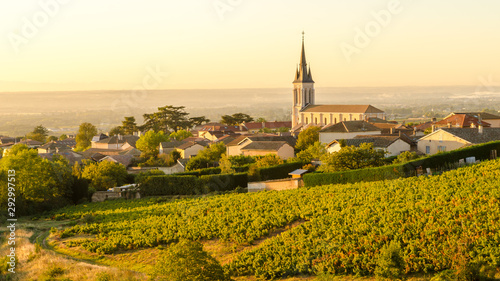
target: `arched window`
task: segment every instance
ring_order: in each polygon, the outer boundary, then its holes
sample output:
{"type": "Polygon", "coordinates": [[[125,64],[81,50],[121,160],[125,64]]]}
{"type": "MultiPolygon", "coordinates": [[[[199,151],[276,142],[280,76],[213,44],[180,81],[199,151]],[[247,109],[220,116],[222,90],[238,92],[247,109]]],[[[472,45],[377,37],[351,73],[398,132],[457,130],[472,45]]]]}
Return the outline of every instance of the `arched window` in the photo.
{"type": "Polygon", "coordinates": [[[315,124],[318,124],[318,121],[316,117],[315,120],[315,124]]]}
{"type": "Polygon", "coordinates": [[[307,116],[306,118],[306,122],[304,123],[308,124],[309,123],[308,118],[307,116]]]}
{"type": "Polygon", "coordinates": [[[337,122],[337,118],[334,118],[334,124],[338,123],[337,122]]]}
{"type": "Polygon", "coordinates": [[[325,118],[324,121],[324,125],[328,124],[327,123],[327,118],[325,118]]]}

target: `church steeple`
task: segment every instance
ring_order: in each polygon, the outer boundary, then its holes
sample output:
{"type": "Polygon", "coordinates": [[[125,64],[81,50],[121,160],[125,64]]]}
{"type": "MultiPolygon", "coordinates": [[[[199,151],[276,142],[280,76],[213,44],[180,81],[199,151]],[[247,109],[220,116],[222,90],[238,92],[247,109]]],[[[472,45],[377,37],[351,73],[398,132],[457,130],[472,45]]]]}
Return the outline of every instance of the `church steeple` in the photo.
{"type": "Polygon", "coordinates": [[[302,43],[301,56],[300,60],[299,69],[295,77],[294,83],[300,82],[307,83],[314,83],[310,70],[308,71],[307,66],[304,42],[304,32],[302,32],[302,43]]]}

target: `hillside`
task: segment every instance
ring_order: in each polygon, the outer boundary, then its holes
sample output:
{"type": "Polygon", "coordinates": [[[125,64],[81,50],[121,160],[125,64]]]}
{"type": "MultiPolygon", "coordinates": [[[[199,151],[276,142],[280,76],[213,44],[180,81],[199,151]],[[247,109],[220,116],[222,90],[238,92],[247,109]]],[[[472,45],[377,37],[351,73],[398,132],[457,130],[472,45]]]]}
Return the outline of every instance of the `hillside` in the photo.
{"type": "Polygon", "coordinates": [[[161,250],[181,238],[203,241],[206,250],[214,254],[232,276],[254,276],[269,279],[291,276],[324,274],[373,275],[383,248],[392,241],[401,249],[405,274],[434,272],[473,264],[497,266],[500,262],[500,160],[495,160],[445,173],[439,176],[411,178],[376,182],[326,186],[279,192],[263,192],[252,194],[232,194],[186,199],[148,198],[130,201],[111,201],[64,208],[55,213],[52,220],[70,220],[70,226],[52,236],[50,243],[57,251],[104,264],[135,270],[147,274],[153,267],[155,258],[161,250]]]}

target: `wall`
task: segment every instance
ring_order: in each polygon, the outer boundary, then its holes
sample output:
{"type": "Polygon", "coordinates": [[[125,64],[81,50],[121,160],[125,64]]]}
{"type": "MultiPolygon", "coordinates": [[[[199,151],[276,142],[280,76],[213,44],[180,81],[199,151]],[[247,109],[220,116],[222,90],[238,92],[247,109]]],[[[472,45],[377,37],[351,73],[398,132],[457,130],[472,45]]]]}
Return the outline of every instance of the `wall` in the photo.
{"type": "Polygon", "coordinates": [[[198,144],[196,144],[184,150],[177,149],[180,152],[181,156],[183,159],[187,159],[191,157],[192,156],[197,155],[199,151],[204,149],[204,147],[198,144]]]}
{"type": "Polygon", "coordinates": [[[500,128],[500,119],[492,119],[490,120],[484,120],[485,122],[490,123],[492,128],[500,128]]]}
{"type": "Polygon", "coordinates": [[[163,172],[168,175],[171,174],[183,172],[185,171],[184,167],[182,166],[178,163],[177,162],[174,166],[170,167],[157,167],[157,169],[163,172]]]}
{"type": "Polygon", "coordinates": [[[444,151],[449,151],[457,149],[462,147],[469,143],[457,137],[444,131],[439,130],[418,140],[417,147],[420,152],[426,153],[426,146],[430,146],[430,153],[427,155],[431,155],[439,153],[438,146],[445,146],[446,150],[444,151]]]}
{"type": "Polygon", "coordinates": [[[302,178],[297,178],[295,179],[286,179],[269,181],[261,182],[249,182],[248,185],[248,192],[256,192],[265,190],[270,191],[272,190],[277,191],[295,189],[304,186],[302,178]]]}
{"type": "Polygon", "coordinates": [[[352,139],[356,136],[361,135],[379,135],[382,133],[379,131],[369,131],[365,132],[358,132],[346,133],[326,132],[320,132],[319,135],[319,139],[321,143],[326,144],[330,143],[334,140],[347,139],[352,139]]]}
{"type": "Polygon", "coordinates": [[[411,147],[408,143],[400,139],[398,139],[388,147],[387,147],[386,151],[390,153],[385,155],[387,156],[386,157],[396,156],[400,154],[401,152],[406,151],[410,151],[411,147]]]}

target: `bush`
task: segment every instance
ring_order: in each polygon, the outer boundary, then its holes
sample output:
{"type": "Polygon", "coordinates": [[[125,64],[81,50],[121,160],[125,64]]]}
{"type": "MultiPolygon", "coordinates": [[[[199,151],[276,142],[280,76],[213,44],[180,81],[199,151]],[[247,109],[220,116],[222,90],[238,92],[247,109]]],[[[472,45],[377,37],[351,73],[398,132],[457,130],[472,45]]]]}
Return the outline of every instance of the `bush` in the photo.
{"type": "Polygon", "coordinates": [[[217,260],[204,251],[201,243],[185,240],[171,246],[163,253],[162,253],[155,266],[153,274],[154,280],[177,281],[193,280],[202,281],[220,281],[231,280],[225,274],[223,269],[217,260]]]}
{"type": "Polygon", "coordinates": [[[179,173],[174,174],[176,175],[191,175],[198,176],[215,174],[219,174],[221,173],[221,169],[217,167],[213,168],[209,168],[201,169],[185,172],[179,173]]]}
{"type": "Polygon", "coordinates": [[[399,243],[393,240],[389,245],[384,246],[379,255],[377,260],[377,264],[375,270],[375,275],[379,277],[390,279],[401,279],[404,277],[404,273],[405,263],[401,253],[401,249],[399,243]]]}
{"type": "Polygon", "coordinates": [[[206,193],[201,182],[197,177],[193,176],[175,176],[167,175],[165,176],[152,176],[147,178],[140,186],[140,192],[141,196],[151,196],[174,195],[193,195],[206,193]]]}
{"type": "Polygon", "coordinates": [[[164,175],[166,174],[162,171],[155,169],[153,170],[149,170],[144,172],[140,172],[140,173],[135,175],[134,180],[135,183],[140,184],[144,182],[148,177],[153,176],[157,176],[164,175]]]}

